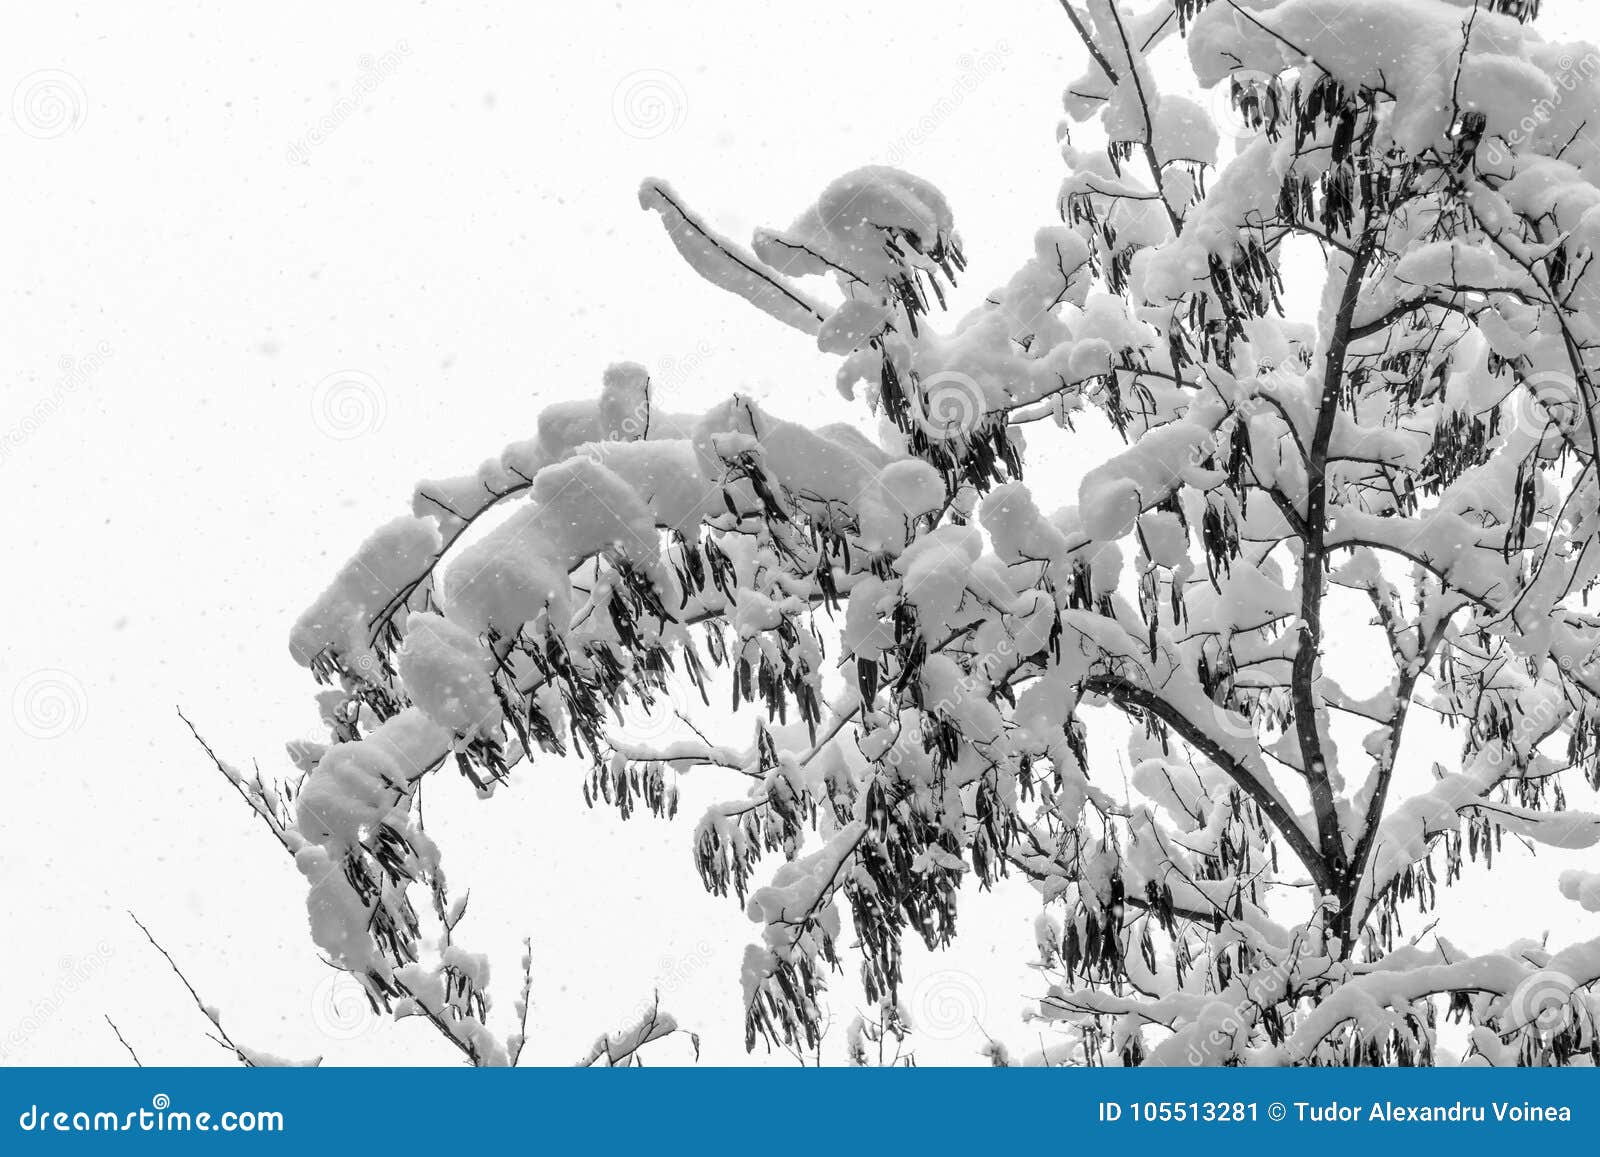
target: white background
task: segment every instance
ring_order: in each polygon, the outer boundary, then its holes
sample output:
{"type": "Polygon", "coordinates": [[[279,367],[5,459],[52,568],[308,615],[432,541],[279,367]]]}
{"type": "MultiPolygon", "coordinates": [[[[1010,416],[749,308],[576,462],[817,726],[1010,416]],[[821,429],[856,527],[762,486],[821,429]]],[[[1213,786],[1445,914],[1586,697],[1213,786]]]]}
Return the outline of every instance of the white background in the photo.
{"type": "MultiPolygon", "coordinates": [[[[544,403],[595,394],[605,364],[631,358],[653,368],[670,409],[700,409],[740,388],[787,417],[868,421],[832,389],[832,365],[808,341],[695,278],[635,199],[641,177],[663,176],[727,234],[789,222],[833,176],[862,163],[887,160],[934,180],[950,197],[972,261],[955,312],[1007,277],[1054,214],[1060,89],[1082,68],[1074,35],[1054,1],[759,4],[698,0],[693,4],[540,4],[10,5],[0,52],[0,97],[58,85],[60,123],[24,103],[0,121],[4,386],[0,399],[0,499],[5,511],[5,642],[0,652],[0,884],[0,1062],[123,1063],[103,1013],[115,1018],[145,1063],[226,1063],[200,1014],[124,913],[138,912],[245,1043],[337,1063],[456,1060],[424,1024],[377,1025],[333,989],[306,933],[301,877],[211,767],[175,714],[180,706],[226,759],[284,774],[283,740],[317,733],[310,678],[287,655],[288,625],[370,528],[405,509],[417,478],[460,473],[530,432],[544,403]],[[317,383],[354,374],[372,385],[365,410],[329,414],[317,383]]],[[[737,961],[754,928],[733,903],[704,896],[690,862],[689,824],[720,785],[690,786],[677,824],[585,810],[576,766],[544,759],[488,804],[444,772],[429,802],[455,886],[475,894],[463,939],[494,958],[504,1017],[522,935],[535,940],[530,1061],[569,1062],[659,986],[668,1007],[703,1032],[706,1060],[742,1064],[737,961]]],[[[910,988],[1021,1049],[1035,1038],[1017,1015],[1039,993],[1027,897],[1014,888],[993,903],[969,898],[957,949],[932,962],[914,952],[910,988]]],[[[1557,941],[1573,936],[1575,906],[1551,908],[1547,871],[1451,902],[1491,947],[1511,908],[1548,911],[1557,941]]],[[[1065,498],[1103,441],[1034,462],[1034,480],[1065,498]]],[[[1541,23],[1547,37],[1600,39],[1600,18],[1574,0],[1552,0],[1541,23]]],[[[918,1043],[924,1060],[975,1061],[982,1034],[956,1014],[956,1028],[918,1043]]],[[[823,1059],[841,1060],[848,988],[823,1059]]]]}

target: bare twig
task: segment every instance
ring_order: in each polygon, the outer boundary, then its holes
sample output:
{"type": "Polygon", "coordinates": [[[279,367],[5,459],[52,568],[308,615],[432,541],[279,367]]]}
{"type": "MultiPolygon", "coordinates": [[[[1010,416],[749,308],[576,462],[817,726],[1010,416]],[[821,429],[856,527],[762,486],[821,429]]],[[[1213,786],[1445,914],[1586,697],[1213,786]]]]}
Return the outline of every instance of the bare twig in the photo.
{"type": "Polygon", "coordinates": [[[246,1067],[257,1067],[249,1054],[233,1041],[221,1024],[220,1014],[214,1007],[207,1005],[169,952],[157,941],[149,930],[135,914],[129,911],[129,916],[151,944],[165,959],[173,972],[183,984],[191,996],[196,1006],[212,1026],[214,1032],[208,1032],[208,1036],[223,1047],[233,1052],[239,1061],[246,1067]]]}
{"type": "Polygon", "coordinates": [[[133,1061],[136,1067],[143,1067],[142,1063],[137,1054],[125,1038],[116,1024],[108,1014],[104,1014],[104,1019],[110,1027],[121,1045],[127,1052],[133,1061]]]}

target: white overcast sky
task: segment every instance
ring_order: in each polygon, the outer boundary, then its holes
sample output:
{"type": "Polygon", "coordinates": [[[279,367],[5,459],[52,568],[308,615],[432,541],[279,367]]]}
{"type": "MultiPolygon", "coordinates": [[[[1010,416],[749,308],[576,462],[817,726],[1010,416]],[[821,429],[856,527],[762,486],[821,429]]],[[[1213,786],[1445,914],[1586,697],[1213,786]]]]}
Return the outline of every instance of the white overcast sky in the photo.
{"type": "MultiPolygon", "coordinates": [[[[832,387],[832,365],[808,341],[695,278],[635,199],[641,177],[662,176],[728,234],[790,221],[834,175],[887,159],[935,181],[952,201],[971,261],[957,311],[1007,277],[1054,214],[1060,89],[1081,67],[1081,51],[1054,0],[919,3],[469,4],[435,3],[119,4],[8,4],[0,76],[0,194],[9,208],[0,263],[5,360],[0,409],[7,627],[0,659],[0,884],[0,1063],[121,1063],[125,1058],[101,1015],[113,1016],[147,1064],[225,1062],[181,989],[124,915],[131,908],[149,924],[242,1041],[273,1052],[345,1063],[456,1059],[423,1025],[377,1026],[341,1007],[306,932],[300,876],[210,767],[174,713],[180,705],[225,758],[283,773],[282,741],[316,733],[311,680],[287,655],[287,627],[366,532],[404,509],[417,478],[463,472],[530,431],[544,403],[595,394],[605,364],[628,358],[655,368],[669,407],[698,410],[739,388],[788,417],[864,420],[832,387]],[[317,411],[318,385],[332,374],[369,383],[377,402],[347,429],[317,411]]],[[[445,772],[428,803],[454,884],[475,894],[462,939],[493,956],[506,1007],[522,935],[535,939],[530,1061],[567,1062],[659,985],[666,1005],[704,1032],[708,1061],[742,1062],[737,961],[756,930],[732,903],[704,896],[689,859],[690,824],[715,785],[691,791],[675,825],[585,811],[574,766],[542,761],[510,792],[484,804],[445,772]]],[[[1043,984],[1029,969],[1031,905],[1017,893],[965,906],[957,950],[912,963],[912,988],[981,1012],[984,1028],[1019,1048],[1031,1041],[1017,1014],[1043,984]]],[[[1552,0],[1544,30],[1600,40],[1595,6],[1552,0]]],[[[926,1060],[972,1061],[982,1036],[967,1030],[919,1042],[926,1060]]],[[[1035,474],[1069,497],[1085,453],[1041,461],[1035,474]]],[[[1494,921],[1523,897],[1503,891],[1467,902],[1494,945],[1494,921]]],[[[842,1057],[844,1006],[826,1058],[842,1057]]]]}

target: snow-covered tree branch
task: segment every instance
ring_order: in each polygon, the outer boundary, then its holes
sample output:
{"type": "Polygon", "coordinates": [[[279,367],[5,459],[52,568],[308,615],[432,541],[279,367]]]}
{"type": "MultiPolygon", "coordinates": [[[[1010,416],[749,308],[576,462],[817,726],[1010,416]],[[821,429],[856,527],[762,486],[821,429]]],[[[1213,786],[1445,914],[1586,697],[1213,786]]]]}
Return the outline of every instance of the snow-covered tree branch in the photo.
{"type": "MultiPolygon", "coordinates": [[[[678,778],[708,766],[742,772],[749,791],[708,811],[686,836],[705,887],[737,898],[762,929],[742,961],[747,1046],[816,1047],[830,972],[853,965],[893,1034],[905,938],[939,948],[954,938],[961,882],[1021,874],[1038,890],[1046,1063],[1431,1064],[1448,1014],[1475,1063],[1559,1064],[1600,1060],[1600,942],[1515,940],[1489,956],[1458,952],[1444,928],[1406,935],[1470,860],[1492,858],[1505,838],[1575,850],[1600,843],[1600,816],[1577,805],[1600,788],[1600,618],[1583,605],[1600,572],[1600,270],[1600,66],[1593,47],[1543,39],[1534,0],[1062,0],[1061,32],[1087,51],[1087,72],[1067,86],[1060,210],[1011,278],[953,324],[941,312],[966,263],[951,207],[931,182],[885,166],[846,172],[788,226],[732,241],[664,180],[644,180],[638,197],[695,272],[838,356],[837,388],[879,419],[875,438],[848,424],[814,429],[742,394],[697,415],[663,411],[643,365],[611,364],[592,399],[557,403],[473,473],[418,484],[410,512],[376,529],[293,627],[291,652],[316,677],[327,742],[290,744],[298,775],[281,785],[228,774],[304,875],[315,947],[395,1015],[422,1015],[479,1064],[516,1054],[490,1027],[487,963],[459,946],[439,848],[421,825],[417,792],[452,767],[488,798],[527,761],[579,755],[590,805],[675,814],[678,778]],[[1105,421],[1123,445],[1084,476],[1076,504],[1046,514],[1029,486],[1029,443],[1076,439],[1075,423],[1105,421]],[[750,741],[729,746],[686,719],[686,737],[653,744],[615,733],[625,703],[663,711],[674,684],[749,718],[750,741]],[[1340,651],[1380,673],[1368,691],[1342,685],[1340,651]]],[[[626,1060],[672,1022],[653,1013],[590,1057],[626,1060]]],[[[1570,870],[1558,883],[1566,901],[1600,911],[1600,871],[1570,870]]]]}

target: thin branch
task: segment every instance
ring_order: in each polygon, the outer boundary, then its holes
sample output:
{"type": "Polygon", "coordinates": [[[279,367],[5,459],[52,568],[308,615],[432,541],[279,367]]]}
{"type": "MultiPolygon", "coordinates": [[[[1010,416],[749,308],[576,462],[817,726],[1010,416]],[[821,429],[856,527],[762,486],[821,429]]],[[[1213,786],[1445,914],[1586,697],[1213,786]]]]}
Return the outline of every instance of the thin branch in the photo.
{"type": "Polygon", "coordinates": [[[516,1068],[526,1042],[528,1014],[531,1001],[531,938],[524,938],[524,959],[523,982],[521,991],[519,1025],[515,1048],[510,1051],[509,1065],[516,1068]]]}
{"type": "Polygon", "coordinates": [[[143,1067],[142,1062],[134,1050],[124,1037],[117,1025],[108,1014],[103,1014],[106,1022],[110,1027],[121,1045],[127,1052],[133,1061],[136,1067],[143,1067]]]}
{"type": "Polygon", "coordinates": [[[179,979],[189,993],[195,1004],[215,1030],[215,1035],[207,1033],[221,1045],[233,1052],[239,1061],[246,1067],[256,1067],[249,1054],[233,1041],[221,1024],[220,1014],[211,1006],[207,1005],[169,952],[157,941],[149,930],[132,911],[128,915],[155,949],[164,957],[172,971],[179,979]]]}
{"type": "Polygon", "coordinates": [[[1093,61],[1102,71],[1113,86],[1119,83],[1117,74],[1093,39],[1069,0],[1060,0],[1061,6],[1080,37],[1093,61]]]}

